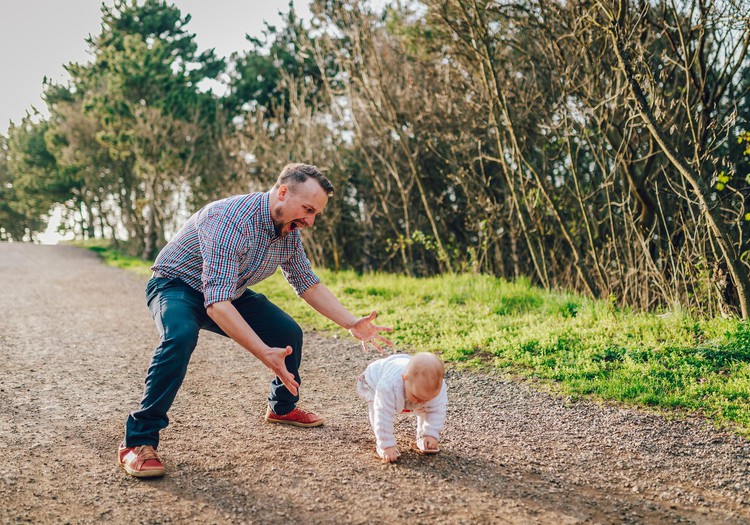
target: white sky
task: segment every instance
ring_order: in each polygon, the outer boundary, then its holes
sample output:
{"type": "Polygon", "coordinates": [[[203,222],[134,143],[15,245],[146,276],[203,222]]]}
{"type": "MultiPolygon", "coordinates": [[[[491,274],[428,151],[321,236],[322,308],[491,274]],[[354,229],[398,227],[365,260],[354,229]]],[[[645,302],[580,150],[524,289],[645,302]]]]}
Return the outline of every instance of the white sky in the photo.
{"type": "MultiPolygon", "coordinates": [[[[101,16],[100,10],[101,0],[2,0],[0,23],[0,132],[6,135],[10,120],[17,124],[33,105],[46,116],[46,108],[41,98],[44,75],[59,83],[69,79],[62,65],[72,62],[84,62],[90,59],[85,37],[99,33],[101,16]]],[[[193,15],[186,29],[194,34],[200,51],[214,47],[218,56],[229,56],[232,52],[249,49],[244,35],[261,36],[264,19],[272,24],[280,24],[279,11],[288,12],[289,0],[170,0],[184,13],[193,15]]],[[[299,18],[309,19],[308,0],[292,0],[299,18]]],[[[112,5],[114,0],[105,0],[106,5],[112,5]]]]}

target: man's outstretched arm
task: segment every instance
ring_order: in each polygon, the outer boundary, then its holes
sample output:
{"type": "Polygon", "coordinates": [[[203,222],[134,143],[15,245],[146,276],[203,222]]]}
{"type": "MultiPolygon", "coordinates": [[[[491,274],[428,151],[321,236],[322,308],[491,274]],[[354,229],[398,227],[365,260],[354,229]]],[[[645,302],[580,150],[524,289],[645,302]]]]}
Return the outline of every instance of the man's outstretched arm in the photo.
{"type": "Polygon", "coordinates": [[[301,296],[304,300],[318,312],[337,324],[349,330],[354,337],[361,341],[363,349],[367,348],[367,343],[371,344],[381,352],[383,351],[381,344],[392,345],[391,341],[381,335],[380,332],[392,332],[392,328],[374,325],[373,322],[378,314],[374,311],[366,317],[357,318],[347,310],[325,285],[318,283],[307,289],[301,296]]]}

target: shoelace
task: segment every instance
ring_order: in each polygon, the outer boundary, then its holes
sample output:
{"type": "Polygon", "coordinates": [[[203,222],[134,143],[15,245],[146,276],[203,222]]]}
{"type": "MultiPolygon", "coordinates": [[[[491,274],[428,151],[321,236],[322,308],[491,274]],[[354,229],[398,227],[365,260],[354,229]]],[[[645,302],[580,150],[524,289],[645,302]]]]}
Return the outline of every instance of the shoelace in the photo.
{"type": "Polygon", "coordinates": [[[300,408],[296,408],[296,410],[300,417],[304,422],[311,422],[315,417],[313,413],[300,408]]]}
{"type": "Polygon", "coordinates": [[[136,455],[138,459],[141,463],[145,463],[146,461],[154,459],[155,460],[160,461],[160,459],[154,448],[148,445],[143,445],[136,448],[136,455]]]}

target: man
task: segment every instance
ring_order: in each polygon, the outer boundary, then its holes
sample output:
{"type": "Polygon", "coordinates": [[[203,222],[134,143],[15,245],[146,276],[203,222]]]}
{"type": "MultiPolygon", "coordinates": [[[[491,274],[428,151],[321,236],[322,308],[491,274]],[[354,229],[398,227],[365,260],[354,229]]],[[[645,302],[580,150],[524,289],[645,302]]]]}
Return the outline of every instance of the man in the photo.
{"type": "Polygon", "coordinates": [[[145,381],[145,388],[139,409],[127,417],[125,438],[118,451],[118,464],[129,474],[136,477],[164,476],[165,469],[156,451],[160,432],[168,423],[167,413],[184,379],[190,357],[196,346],[200,329],[209,330],[231,338],[257,358],[277,376],[270,385],[265,421],[304,427],[323,425],[323,418],[297,407],[303,332],[292,318],[262,295],[246,288],[272,275],[278,267],[299,296],[320,313],[349,331],[366,348],[368,342],[382,352],[380,343],[393,344],[379,333],[392,328],[373,325],[376,312],[360,319],[348,312],[313,272],[303,249],[299,230],[312,226],[334,192],[333,185],[316,167],[304,164],[289,164],[283,170],[270,192],[234,196],[208,204],[192,216],[158,255],[152,268],[154,273],[146,288],[147,302],[160,336],[145,381]]]}

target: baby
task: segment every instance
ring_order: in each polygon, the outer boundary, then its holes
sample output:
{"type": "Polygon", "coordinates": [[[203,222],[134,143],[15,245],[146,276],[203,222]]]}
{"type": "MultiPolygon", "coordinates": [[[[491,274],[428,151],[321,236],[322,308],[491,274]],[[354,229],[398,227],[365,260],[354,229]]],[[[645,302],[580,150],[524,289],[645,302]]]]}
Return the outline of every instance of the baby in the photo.
{"type": "Polygon", "coordinates": [[[443,428],[446,416],[447,388],[444,378],[444,367],[439,358],[429,353],[419,353],[413,356],[398,354],[372,362],[357,380],[357,391],[360,397],[368,402],[370,422],[376,437],[376,451],[385,463],[395,462],[400,454],[397,448],[394,433],[394,419],[397,414],[403,412],[416,414],[417,422],[415,451],[426,454],[433,454],[439,452],[439,435],[443,428]]]}

